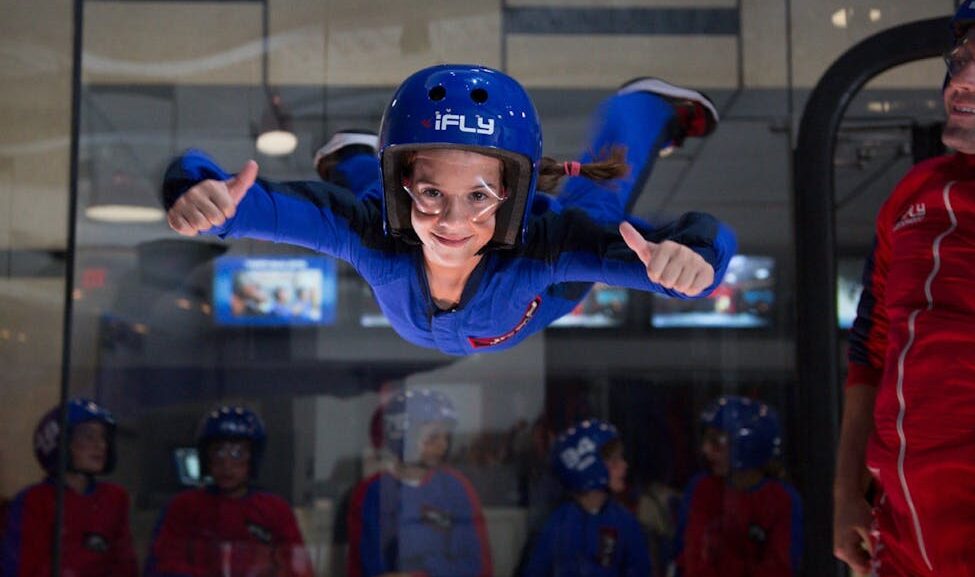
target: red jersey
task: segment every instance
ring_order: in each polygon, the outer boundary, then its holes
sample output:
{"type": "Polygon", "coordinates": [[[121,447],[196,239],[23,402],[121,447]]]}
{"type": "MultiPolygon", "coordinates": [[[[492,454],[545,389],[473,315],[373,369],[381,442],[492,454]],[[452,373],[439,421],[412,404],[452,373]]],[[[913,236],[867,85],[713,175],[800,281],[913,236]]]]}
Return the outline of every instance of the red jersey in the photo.
{"type": "Polygon", "coordinates": [[[294,515],[288,503],[278,496],[262,491],[252,491],[240,498],[229,498],[210,488],[201,488],[184,492],[176,496],[161,514],[145,572],[147,576],[217,577],[312,577],[313,569],[294,515]]]}
{"type": "Polygon", "coordinates": [[[945,570],[961,560],[963,566],[975,561],[975,555],[960,555],[963,536],[955,529],[972,526],[975,515],[975,488],[971,487],[975,464],[971,456],[975,446],[975,317],[975,156],[956,154],[919,163],[900,182],[877,216],[875,247],[864,272],[864,290],[850,339],[850,365],[847,384],[879,385],[874,413],[875,429],[868,446],[867,464],[880,484],[896,525],[879,528],[889,538],[882,548],[898,550],[913,559],[911,571],[945,570]]]}
{"type": "Polygon", "coordinates": [[[685,493],[679,514],[678,540],[675,548],[680,577],[788,577],[798,574],[802,547],[802,506],[798,494],[792,486],[780,480],[767,478],[751,489],[736,489],[729,485],[724,478],[710,474],[703,474],[691,480],[685,493]]]}
{"type": "MultiPolygon", "coordinates": [[[[93,481],[87,492],[80,494],[69,487],[65,487],[62,539],[62,576],[67,577],[136,577],[137,563],[133,547],[129,517],[130,503],[126,490],[117,484],[93,481]]],[[[7,524],[4,534],[2,558],[2,577],[51,577],[51,559],[56,500],[56,485],[51,479],[24,489],[9,506],[7,524]]]]}

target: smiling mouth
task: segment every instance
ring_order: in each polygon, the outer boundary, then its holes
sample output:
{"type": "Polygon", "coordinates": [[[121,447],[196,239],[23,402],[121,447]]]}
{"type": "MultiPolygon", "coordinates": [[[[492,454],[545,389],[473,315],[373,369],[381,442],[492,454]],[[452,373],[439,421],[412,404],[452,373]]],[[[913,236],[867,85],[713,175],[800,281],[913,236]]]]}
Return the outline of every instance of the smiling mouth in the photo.
{"type": "Polygon", "coordinates": [[[952,114],[967,115],[975,115],[975,104],[959,104],[957,103],[952,106],[952,114]]]}
{"type": "Polygon", "coordinates": [[[467,243],[470,237],[465,237],[458,239],[452,239],[448,238],[435,234],[433,234],[434,237],[439,243],[449,247],[458,247],[462,246],[467,243]]]}

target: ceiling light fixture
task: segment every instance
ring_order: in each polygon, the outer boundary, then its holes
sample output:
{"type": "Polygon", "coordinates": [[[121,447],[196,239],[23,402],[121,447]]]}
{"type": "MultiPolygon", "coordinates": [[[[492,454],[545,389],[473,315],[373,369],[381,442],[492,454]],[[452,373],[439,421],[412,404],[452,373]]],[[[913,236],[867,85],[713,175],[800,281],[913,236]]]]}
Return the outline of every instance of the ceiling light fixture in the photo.
{"type": "Polygon", "coordinates": [[[847,28],[849,18],[852,14],[852,9],[840,8],[831,15],[831,23],[836,28],[843,29],[847,28]]]}
{"type": "Polygon", "coordinates": [[[291,154],[297,148],[297,138],[291,129],[290,115],[283,108],[280,95],[268,93],[268,105],[262,115],[259,133],[256,140],[256,147],[259,152],[268,156],[283,156],[291,154]]]}
{"type": "Polygon", "coordinates": [[[146,223],[162,221],[166,215],[158,202],[154,202],[155,195],[152,187],[146,179],[118,169],[106,182],[95,178],[92,182],[91,201],[84,211],[85,215],[89,220],[111,223],[146,223]]]}
{"type": "Polygon", "coordinates": [[[286,112],[281,96],[269,87],[269,33],[268,0],[263,0],[262,5],[262,87],[267,101],[261,120],[255,144],[258,151],[267,156],[285,156],[291,154],[297,148],[297,138],[291,128],[291,116],[286,112]]]}

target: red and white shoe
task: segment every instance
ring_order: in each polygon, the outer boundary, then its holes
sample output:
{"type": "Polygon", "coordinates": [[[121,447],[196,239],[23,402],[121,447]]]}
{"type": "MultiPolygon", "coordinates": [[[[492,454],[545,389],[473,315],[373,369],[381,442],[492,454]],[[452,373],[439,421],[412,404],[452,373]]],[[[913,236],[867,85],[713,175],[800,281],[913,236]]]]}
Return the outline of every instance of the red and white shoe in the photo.
{"type": "Polygon", "coordinates": [[[677,120],[672,139],[672,146],[679,147],[687,137],[704,137],[712,133],[719,122],[719,115],[712,101],[703,93],[690,89],[677,86],[657,78],[649,77],[643,77],[631,80],[620,87],[617,94],[626,94],[636,92],[648,92],[662,97],[674,107],[677,120]]]}

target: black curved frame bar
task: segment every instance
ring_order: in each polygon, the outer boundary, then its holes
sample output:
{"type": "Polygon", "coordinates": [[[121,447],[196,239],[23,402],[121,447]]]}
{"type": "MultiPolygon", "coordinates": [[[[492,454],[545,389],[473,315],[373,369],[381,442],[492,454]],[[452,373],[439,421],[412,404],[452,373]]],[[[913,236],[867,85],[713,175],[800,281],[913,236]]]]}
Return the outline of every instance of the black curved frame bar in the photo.
{"type": "Polygon", "coordinates": [[[804,575],[845,575],[845,570],[832,556],[832,487],[841,398],[840,370],[836,310],[834,187],[833,158],[840,121],[853,98],[872,78],[895,66],[940,55],[951,43],[947,17],[919,21],[898,26],[869,37],[851,48],[832,64],[814,88],[802,115],[794,158],[796,255],[797,271],[797,364],[799,383],[799,478],[806,490],[804,495],[807,535],[803,571],[804,575]]]}

